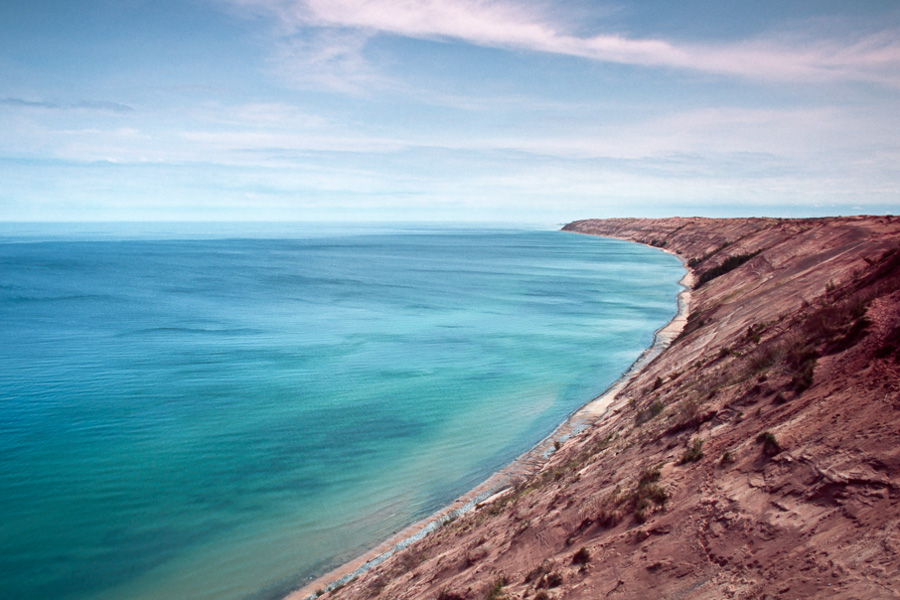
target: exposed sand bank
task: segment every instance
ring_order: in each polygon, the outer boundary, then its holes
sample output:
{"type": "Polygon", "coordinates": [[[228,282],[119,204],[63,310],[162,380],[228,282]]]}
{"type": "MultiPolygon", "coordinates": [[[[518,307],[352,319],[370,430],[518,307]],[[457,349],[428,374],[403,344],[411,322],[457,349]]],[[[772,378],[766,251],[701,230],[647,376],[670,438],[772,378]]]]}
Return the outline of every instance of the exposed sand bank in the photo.
{"type": "Polygon", "coordinates": [[[647,365],[667,348],[681,333],[687,324],[691,303],[691,292],[696,277],[689,270],[679,282],[684,288],[677,296],[678,309],[675,317],[655,334],[654,342],[639,358],[624,375],[600,396],[588,403],[571,416],[560,428],[575,425],[582,425],[586,423],[595,422],[603,417],[612,409],[617,407],[619,403],[627,402],[628,398],[619,396],[623,390],[647,365]]]}
{"type": "Polygon", "coordinates": [[[571,435],[533,475],[325,595],[325,599],[479,600],[498,590],[508,599],[686,598],[697,600],[784,598],[900,598],[900,362],[900,218],[885,216],[818,219],[709,219],[695,218],[594,220],[571,223],[567,230],[646,243],[655,240],[689,261],[694,275],[718,275],[692,291],[687,322],[671,326],[669,346],[603,395],[591,410],[605,416],[571,435]]]}
{"type": "MultiPolygon", "coordinates": [[[[391,556],[436,530],[446,523],[470,512],[482,504],[491,502],[545,466],[554,450],[554,443],[563,441],[595,423],[616,407],[616,400],[627,403],[627,399],[618,398],[621,391],[641,370],[669,346],[685,327],[690,310],[691,291],[695,276],[688,270],[678,283],[684,287],[677,296],[677,309],[674,317],[654,334],[653,343],[638,358],[610,387],[575,411],[549,435],[533,447],[479,485],[434,514],[405,528],[361,556],[317,578],[287,596],[284,600],[305,600],[316,597],[316,593],[339,586],[387,560],[391,556]]],[[[662,249],[666,252],[685,262],[676,253],[662,249]]]]}

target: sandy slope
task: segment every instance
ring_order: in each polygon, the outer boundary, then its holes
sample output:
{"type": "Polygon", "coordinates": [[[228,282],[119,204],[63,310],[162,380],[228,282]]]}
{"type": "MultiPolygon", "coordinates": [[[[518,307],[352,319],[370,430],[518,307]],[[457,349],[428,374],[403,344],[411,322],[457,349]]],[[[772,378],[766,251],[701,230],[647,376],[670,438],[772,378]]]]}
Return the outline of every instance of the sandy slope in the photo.
{"type": "Polygon", "coordinates": [[[719,265],[742,264],[699,285],[692,293],[691,314],[683,333],[621,390],[606,417],[563,444],[540,473],[323,597],[404,599],[561,598],[900,598],[900,218],[862,217],[806,220],[736,219],[589,220],[569,224],[565,230],[661,245],[691,261],[698,282],[719,265]]]}

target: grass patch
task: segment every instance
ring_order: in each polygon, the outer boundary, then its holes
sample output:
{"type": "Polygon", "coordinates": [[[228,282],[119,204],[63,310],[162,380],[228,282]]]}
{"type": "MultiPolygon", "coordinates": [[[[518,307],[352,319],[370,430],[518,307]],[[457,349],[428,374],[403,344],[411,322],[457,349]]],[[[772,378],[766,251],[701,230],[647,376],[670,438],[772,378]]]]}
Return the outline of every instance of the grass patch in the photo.
{"type": "Polygon", "coordinates": [[[530,583],[533,581],[538,581],[546,574],[552,571],[552,562],[545,561],[531,570],[524,578],[524,583],[530,583]]]}
{"type": "Polygon", "coordinates": [[[664,408],[664,404],[660,400],[655,400],[646,408],[638,412],[635,417],[635,423],[639,426],[654,418],[663,412],[664,408]]]}
{"type": "Polygon", "coordinates": [[[503,575],[499,575],[492,586],[490,587],[486,596],[485,595],[485,600],[507,600],[508,596],[502,591],[507,582],[503,575]]]}
{"type": "Polygon", "coordinates": [[[659,465],[652,468],[644,469],[641,473],[638,480],[638,488],[641,488],[658,481],[661,475],[661,468],[659,465]]]}
{"type": "Polygon", "coordinates": [[[702,449],[704,443],[702,439],[698,438],[694,438],[691,442],[679,461],[679,464],[686,464],[690,462],[698,462],[704,455],[702,449]]]}
{"type": "Polygon", "coordinates": [[[536,584],[536,588],[541,589],[550,589],[558,587],[562,584],[564,580],[562,574],[555,572],[549,572],[542,576],[536,584]]]}
{"type": "Polygon", "coordinates": [[[609,528],[614,526],[621,521],[624,516],[630,512],[639,523],[643,523],[651,512],[655,509],[663,509],[669,498],[668,492],[659,484],[661,465],[643,470],[640,474],[633,488],[625,493],[618,487],[603,500],[594,520],[599,527],[609,528]]]}
{"type": "Polygon", "coordinates": [[[769,431],[764,431],[759,434],[756,439],[762,444],[764,453],[769,456],[773,456],[781,452],[782,448],[775,435],[769,431]]]}

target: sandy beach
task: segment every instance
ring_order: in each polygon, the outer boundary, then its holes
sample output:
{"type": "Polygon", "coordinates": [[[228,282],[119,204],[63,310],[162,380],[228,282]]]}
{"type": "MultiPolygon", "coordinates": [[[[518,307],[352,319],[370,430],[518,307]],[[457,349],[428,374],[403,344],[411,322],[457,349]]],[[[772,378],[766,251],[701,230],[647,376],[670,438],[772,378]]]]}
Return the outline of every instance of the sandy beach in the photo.
{"type": "MultiPolygon", "coordinates": [[[[628,369],[606,390],[575,411],[549,435],[521,456],[479,485],[434,514],[405,528],[361,556],[319,577],[287,596],[284,600],[305,600],[316,597],[318,593],[336,588],[385,561],[391,556],[440,528],[444,524],[470,512],[483,504],[492,502],[529,477],[537,473],[546,465],[555,449],[555,445],[590,427],[627,401],[620,393],[652,360],[666,349],[685,327],[690,310],[691,292],[694,282],[694,275],[689,269],[679,283],[684,288],[677,294],[677,308],[675,316],[654,334],[653,342],[628,369]]],[[[656,248],[680,259],[686,269],[686,263],[679,255],[668,250],[656,248]]]]}
{"type": "MultiPolygon", "coordinates": [[[[568,225],[567,230],[639,242],[660,241],[690,264],[696,282],[679,316],[656,336],[664,351],[644,357],[623,379],[571,418],[547,442],[559,442],[567,425],[574,429],[529,476],[324,595],[328,599],[475,600],[487,597],[592,600],[599,598],[679,597],[700,600],[777,598],[898,598],[900,575],[900,361],[900,219],[891,216],[814,219],[715,219],[693,218],[587,220],[568,225]]],[[[292,598],[316,591],[312,585],[292,598]]]]}

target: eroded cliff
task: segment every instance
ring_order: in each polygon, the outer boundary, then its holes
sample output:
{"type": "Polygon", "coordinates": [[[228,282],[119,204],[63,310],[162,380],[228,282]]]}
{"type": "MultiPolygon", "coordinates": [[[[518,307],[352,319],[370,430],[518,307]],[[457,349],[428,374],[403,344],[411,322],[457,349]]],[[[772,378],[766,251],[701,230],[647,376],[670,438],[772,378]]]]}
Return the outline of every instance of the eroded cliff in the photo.
{"type": "Polygon", "coordinates": [[[607,415],[561,445],[541,472],[323,597],[458,600],[462,599],[741,598],[897,598],[900,587],[900,220],[889,216],[803,220],[698,218],[587,220],[566,225],[567,231],[632,240],[664,248],[688,260],[696,280],[689,319],[683,333],[620,392],[607,415]]]}

